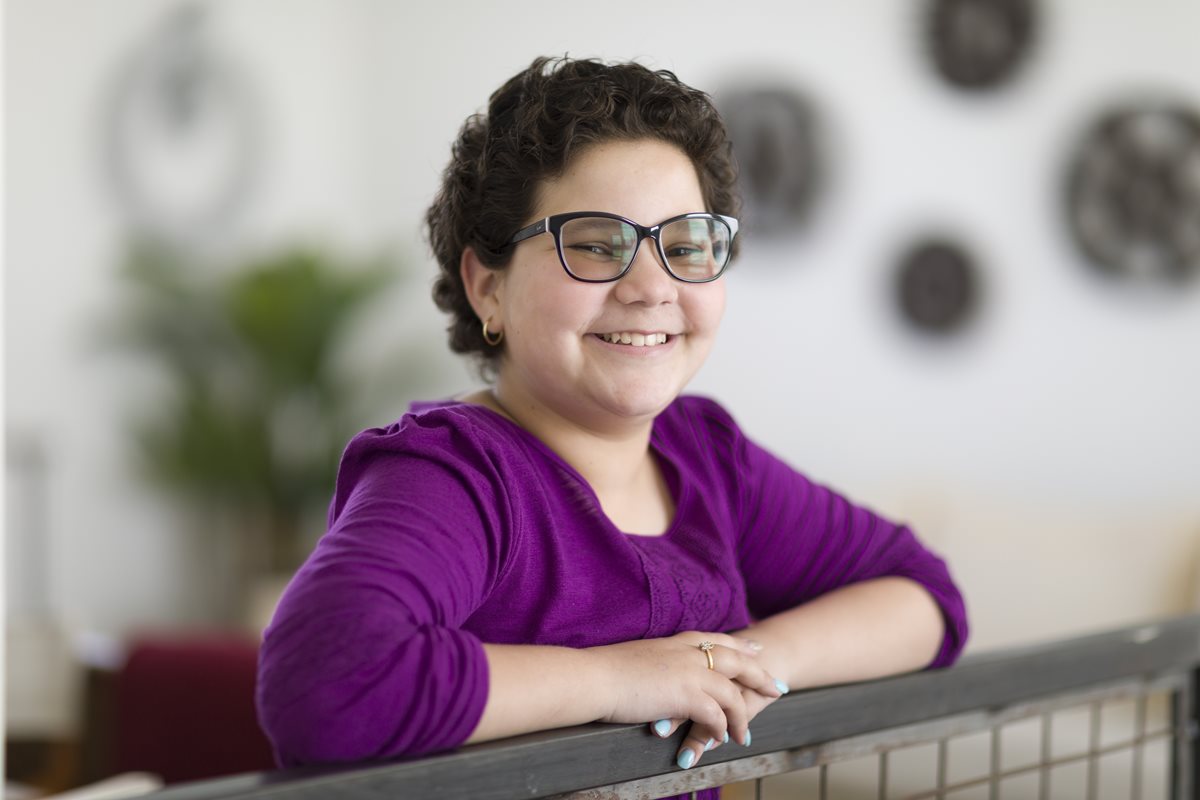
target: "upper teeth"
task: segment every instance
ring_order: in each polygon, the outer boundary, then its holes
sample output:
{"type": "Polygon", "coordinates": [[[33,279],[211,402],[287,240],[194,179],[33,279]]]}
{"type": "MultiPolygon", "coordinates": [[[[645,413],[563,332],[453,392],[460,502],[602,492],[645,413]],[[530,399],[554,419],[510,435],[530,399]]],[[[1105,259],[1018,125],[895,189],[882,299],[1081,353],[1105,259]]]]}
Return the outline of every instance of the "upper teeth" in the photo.
{"type": "Polygon", "coordinates": [[[652,333],[648,334],[625,332],[615,333],[599,334],[601,338],[610,343],[637,346],[652,346],[666,343],[667,333],[652,333]]]}

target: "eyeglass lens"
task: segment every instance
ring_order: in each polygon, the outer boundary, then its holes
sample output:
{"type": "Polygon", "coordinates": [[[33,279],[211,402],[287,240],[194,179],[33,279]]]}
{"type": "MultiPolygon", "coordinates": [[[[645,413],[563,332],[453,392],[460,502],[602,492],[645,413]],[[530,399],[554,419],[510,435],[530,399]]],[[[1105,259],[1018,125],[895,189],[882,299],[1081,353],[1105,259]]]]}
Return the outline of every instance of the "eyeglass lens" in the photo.
{"type": "MultiPolygon", "coordinates": [[[[609,280],[621,274],[633,258],[638,242],[638,232],[632,226],[619,220],[601,217],[585,217],[569,220],[563,224],[560,233],[561,250],[566,267],[574,276],[586,280],[609,280]]],[[[677,220],[662,227],[658,234],[662,255],[670,272],[679,279],[686,281],[706,281],[719,274],[728,260],[730,247],[730,231],[724,223],[715,219],[698,218],[677,220]]]]}

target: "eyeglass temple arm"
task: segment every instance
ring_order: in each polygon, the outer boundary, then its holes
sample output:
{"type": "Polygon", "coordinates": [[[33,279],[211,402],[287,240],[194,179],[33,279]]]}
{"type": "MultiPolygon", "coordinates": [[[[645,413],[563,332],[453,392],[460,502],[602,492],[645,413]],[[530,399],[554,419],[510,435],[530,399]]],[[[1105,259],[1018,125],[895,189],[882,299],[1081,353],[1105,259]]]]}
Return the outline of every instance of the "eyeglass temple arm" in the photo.
{"type": "Polygon", "coordinates": [[[530,226],[527,227],[516,233],[510,241],[510,245],[515,244],[542,233],[548,230],[549,218],[547,217],[530,226]]]}

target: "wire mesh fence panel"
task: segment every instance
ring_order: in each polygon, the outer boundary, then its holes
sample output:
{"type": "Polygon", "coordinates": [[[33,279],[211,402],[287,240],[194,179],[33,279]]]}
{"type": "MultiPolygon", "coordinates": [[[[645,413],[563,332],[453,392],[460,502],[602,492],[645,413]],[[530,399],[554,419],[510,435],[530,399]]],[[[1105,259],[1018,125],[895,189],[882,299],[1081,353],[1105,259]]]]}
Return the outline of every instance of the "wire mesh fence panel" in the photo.
{"type": "Polygon", "coordinates": [[[842,754],[857,754],[793,772],[724,787],[725,799],[762,798],[766,800],[1016,800],[1171,800],[1172,754],[1180,737],[1188,738],[1188,729],[1172,723],[1171,708],[1183,679],[1170,677],[1152,682],[1130,682],[1025,704],[987,714],[942,720],[842,742],[842,754]]]}

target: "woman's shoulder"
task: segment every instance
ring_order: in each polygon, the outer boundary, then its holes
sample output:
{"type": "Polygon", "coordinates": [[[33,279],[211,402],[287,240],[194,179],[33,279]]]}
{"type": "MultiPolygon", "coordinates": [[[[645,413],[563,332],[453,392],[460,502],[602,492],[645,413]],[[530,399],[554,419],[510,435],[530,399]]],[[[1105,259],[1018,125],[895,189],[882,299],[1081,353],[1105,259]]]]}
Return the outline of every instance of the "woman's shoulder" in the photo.
{"type": "Polygon", "coordinates": [[[431,497],[463,492],[490,497],[506,492],[504,476],[512,472],[511,465],[527,461],[520,453],[522,445],[507,421],[483,407],[455,401],[413,403],[408,412],[389,425],[365,429],[354,436],[346,447],[339,464],[332,510],[335,516],[358,488],[367,485],[391,495],[399,491],[414,492],[431,497]]]}
{"type": "Polygon", "coordinates": [[[342,470],[362,466],[363,462],[382,457],[411,457],[435,461],[463,461],[474,462],[481,458],[488,460],[504,456],[520,446],[519,438],[511,429],[511,424],[489,409],[475,404],[453,400],[413,402],[406,413],[389,425],[364,429],[351,439],[342,457],[342,470]]]}
{"type": "Polygon", "coordinates": [[[512,437],[505,432],[507,421],[491,410],[478,404],[449,399],[434,401],[414,401],[401,417],[388,425],[364,429],[352,438],[351,444],[359,443],[370,446],[402,449],[432,439],[449,438],[455,441],[486,443],[511,441],[512,437]]]}

